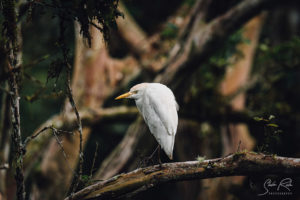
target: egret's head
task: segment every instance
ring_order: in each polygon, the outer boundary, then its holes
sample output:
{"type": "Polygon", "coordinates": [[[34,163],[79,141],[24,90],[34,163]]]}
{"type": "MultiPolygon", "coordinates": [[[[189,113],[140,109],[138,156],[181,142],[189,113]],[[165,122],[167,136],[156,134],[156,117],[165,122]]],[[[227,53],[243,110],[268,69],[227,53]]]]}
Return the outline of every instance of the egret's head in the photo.
{"type": "Polygon", "coordinates": [[[121,99],[124,98],[138,99],[141,97],[142,97],[143,94],[148,85],[148,83],[140,83],[142,84],[138,84],[134,86],[130,89],[130,91],[115,98],[115,100],[121,99]]]}

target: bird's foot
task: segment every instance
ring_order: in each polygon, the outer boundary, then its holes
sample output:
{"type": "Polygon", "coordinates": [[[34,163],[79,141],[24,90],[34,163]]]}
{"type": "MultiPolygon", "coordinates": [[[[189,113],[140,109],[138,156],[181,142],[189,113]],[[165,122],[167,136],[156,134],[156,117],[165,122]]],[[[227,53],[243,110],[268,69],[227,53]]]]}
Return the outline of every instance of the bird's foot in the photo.
{"type": "Polygon", "coordinates": [[[155,159],[155,153],[158,152],[158,163],[161,167],[162,163],[160,157],[160,146],[158,145],[157,147],[151,155],[141,160],[140,164],[139,165],[140,167],[144,167],[155,164],[154,157],[155,159]]]}
{"type": "Polygon", "coordinates": [[[162,169],[162,162],[160,156],[160,152],[161,148],[159,144],[158,149],[158,158],[159,168],[162,169]]]}
{"type": "Polygon", "coordinates": [[[144,158],[140,161],[139,166],[141,168],[146,167],[152,164],[154,164],[153,157],[149,156],[144,158]]]}
{"type": "Polygon", "coordinates": [[[160,162],[158,165],[159,165],[159,169],[162,170],[163,169],[163,165],[161,164],[164,164],[160,162]]]}

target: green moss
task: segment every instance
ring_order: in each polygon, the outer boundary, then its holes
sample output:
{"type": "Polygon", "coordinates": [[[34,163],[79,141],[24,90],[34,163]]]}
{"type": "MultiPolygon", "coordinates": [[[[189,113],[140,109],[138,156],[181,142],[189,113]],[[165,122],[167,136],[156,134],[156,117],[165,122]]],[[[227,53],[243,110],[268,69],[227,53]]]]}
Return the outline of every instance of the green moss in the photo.
{"type": "Polygon", "coordinates": [[[277,154],[272,154],[272,158],[275,159],[277,158],[277,154]]]}
{"type": "Polygon", "coordinates": [[[202,156],[197,156],[196,160],[200,163],[202,163],[204,161],[206,157],[205,156],[201,157],[202,156]]]}
{"type": "Polygon", "coordinates": [[[240,158],[246,156],[247,150],[242,150],[244,151],[239,151],[233,154],[233,161],[236,161],[240,158]]]}

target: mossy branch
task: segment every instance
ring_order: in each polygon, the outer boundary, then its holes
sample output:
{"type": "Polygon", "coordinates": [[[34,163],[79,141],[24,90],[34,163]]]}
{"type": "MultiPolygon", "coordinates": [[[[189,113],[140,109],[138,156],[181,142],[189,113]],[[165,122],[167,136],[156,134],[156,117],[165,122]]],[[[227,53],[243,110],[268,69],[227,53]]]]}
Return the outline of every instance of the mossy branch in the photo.
{"type": "Polygon", "coordinates": [[[222,158],[200,161],[192,161],[172,163],[167,163],[160,165],[151,166],[144,168],[140,168],[125,174],[121,174],[89,186],[66,198],[65,200],[73,200],[97,198],[98,199],[115,199],[133,193],[135,194],[153,187],[162,183],[187,180],[204,179],[228,176],[240,176],[259,175],[257,174],[266,175],[272,174],[281,175],[300,175],[300,158],[291,158],[260,154],[253,152],[239,152],[222,158]]]}

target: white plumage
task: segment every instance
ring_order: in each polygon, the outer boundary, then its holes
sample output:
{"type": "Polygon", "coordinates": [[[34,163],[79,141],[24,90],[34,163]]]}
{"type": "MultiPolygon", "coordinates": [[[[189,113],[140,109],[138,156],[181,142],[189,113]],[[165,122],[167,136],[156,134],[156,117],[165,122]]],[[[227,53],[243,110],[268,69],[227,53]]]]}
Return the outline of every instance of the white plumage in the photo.
{"type": "Polygon", "coordinates": [[[177,112],[179,108],[174,96],[173,92],[166,86],[162,84],[158,83],[141,83],[131,88],[129,92],[119,96],[115,99],[127,98],[131,98],[135,100],[138,109],[142,115],[151,132],[170,159],[173,159],[173,151],[178,122],[178,117],[177,112]]]}

